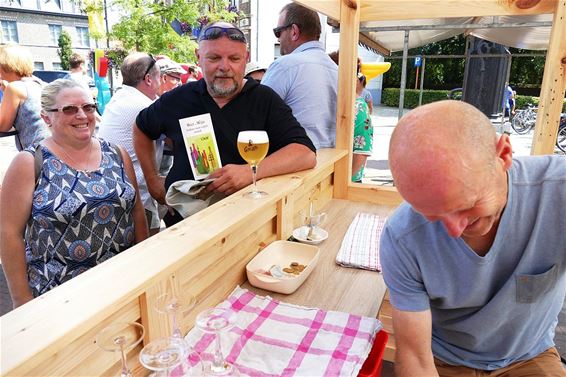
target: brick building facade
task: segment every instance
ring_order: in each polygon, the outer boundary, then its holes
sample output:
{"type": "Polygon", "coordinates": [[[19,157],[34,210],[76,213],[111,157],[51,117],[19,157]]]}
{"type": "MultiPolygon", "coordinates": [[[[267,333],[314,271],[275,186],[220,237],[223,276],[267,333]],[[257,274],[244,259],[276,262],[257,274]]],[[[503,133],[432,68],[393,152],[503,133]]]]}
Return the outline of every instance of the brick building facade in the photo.
{"type": "Polygon", "coordinates": [[[73,51],[81,54],[87,58],[92,45],[89,33],[88,17],[74,4],[68,0],[0,0],[0,43],[16,43],[28,47],[32,53],[36,70],[56,70],[61,69],[59,56],[57,52],[59,35],[64,29],[71,37],[73,51]]]}

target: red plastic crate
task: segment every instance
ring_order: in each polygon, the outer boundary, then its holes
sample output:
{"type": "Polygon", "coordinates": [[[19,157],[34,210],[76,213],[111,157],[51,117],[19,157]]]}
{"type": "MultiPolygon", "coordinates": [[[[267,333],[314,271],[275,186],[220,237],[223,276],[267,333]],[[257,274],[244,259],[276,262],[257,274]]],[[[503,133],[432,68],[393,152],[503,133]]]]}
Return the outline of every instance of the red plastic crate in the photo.
{"type": "Polygon", "coordinates": [[[381,370],[382,364],[382,360],[388,339],[388,334],[382,329],[377,333],[371,350],[358,375],[358,377],[380,377],[381,370]]]}

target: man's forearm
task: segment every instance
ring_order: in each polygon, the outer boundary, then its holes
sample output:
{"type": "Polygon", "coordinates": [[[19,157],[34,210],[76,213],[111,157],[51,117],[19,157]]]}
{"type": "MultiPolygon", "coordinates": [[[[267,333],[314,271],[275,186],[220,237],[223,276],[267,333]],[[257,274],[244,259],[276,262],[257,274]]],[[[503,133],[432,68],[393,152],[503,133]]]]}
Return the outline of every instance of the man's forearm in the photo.
{"type": "Polygon", "coordinates": [[[424,376],[429,377],[438,377],[438,373],[434,364],[433,356],[427,357],[419,357],[413,354],[405,355],[397,350],[395,358],[395,375],[401,377],[420,377],[424,376]]]}

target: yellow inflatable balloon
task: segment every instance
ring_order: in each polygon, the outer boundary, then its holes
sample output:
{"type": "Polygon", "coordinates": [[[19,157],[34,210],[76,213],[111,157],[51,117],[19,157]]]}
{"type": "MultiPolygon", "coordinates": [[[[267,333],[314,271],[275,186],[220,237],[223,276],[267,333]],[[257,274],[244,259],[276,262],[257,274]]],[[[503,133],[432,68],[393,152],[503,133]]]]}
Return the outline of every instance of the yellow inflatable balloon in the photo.
{"type": "Polygon", "coordinates": [[[366,76],[367,81],[371,80],[380,75],[388,71],[391,66],[391,62],[377,62],[373,63],[361,63],[361,73],[366,76]]]}

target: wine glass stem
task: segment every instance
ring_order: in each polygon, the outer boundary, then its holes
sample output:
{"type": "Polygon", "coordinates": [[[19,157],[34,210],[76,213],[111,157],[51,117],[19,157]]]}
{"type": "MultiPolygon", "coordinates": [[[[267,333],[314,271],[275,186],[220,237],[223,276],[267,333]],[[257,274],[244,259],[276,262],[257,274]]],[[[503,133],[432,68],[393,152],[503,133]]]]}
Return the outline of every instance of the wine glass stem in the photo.
{"type": "Polygon", "coordinates": [[[224,358],[222,353],[220,340],[220,336],[219,332],[215,332],[215,350],[213,364],[213,369],[218,370],[224,369],[224,358]]]}
{"type": "Polygon", "coordinates": [[[172,337],[175,338],[182,339],[182,335],[177,323],[176,313],[174,312],[169,316],[171,317],[172,327],[173,328],[172,337]]]}
{"type": "Polygon", "coordinates": [[[121,361],[122,365],[121,372],[121,377],[131,377],[131,373],[127,366],[127,361],[126,356],[125,349],[123,344],[120,344],[121,361]]]}
{"type": "Polygon", "coordinates": [[[256,178],[257,170],[257,165],[251,165],[252,173],[253,183],[254,189],[253,187],[253,192],[257,192],[256,178]]]}

